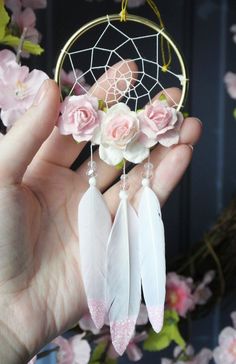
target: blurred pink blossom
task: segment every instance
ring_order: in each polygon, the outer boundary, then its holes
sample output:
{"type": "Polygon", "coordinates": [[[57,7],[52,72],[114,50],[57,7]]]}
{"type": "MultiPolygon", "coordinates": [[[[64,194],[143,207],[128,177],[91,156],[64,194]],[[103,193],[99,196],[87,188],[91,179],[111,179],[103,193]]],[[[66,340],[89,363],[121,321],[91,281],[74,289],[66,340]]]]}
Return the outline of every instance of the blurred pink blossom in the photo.
{"type": "Polygon", "coordinates": [[[166,304],[168,308],[176,311],[180,316],[185,317],[187,312],[193,310],[195,306],[194,298],[191,292],[193,287],[193,283],[191,278],[187,278],[180,276],[173,272],[167,274],[166,293],[166,304]]]}
{"type": "Polygon", "coordinates": [[[11,26],[14,30],[16,33],[16,35],[21,36],[25,28],[27,29],[26,33],[25,38],[26,39],[34,43],[39,43],[41,36],[37,29],[35,28],[36,24],[36,16],[34,12],[31,8],[27,8],[22,11],[14,11],[12,15],[11,22],[11,26]]]}
{"type": "Polygon", "coordinates": [[[175,359],[170,359],[164,358],[161,360],[161,364],[208,364],[212,358],[212,351],[206,348],[202,349],[198,354],[194,355],[194,351],[193,347],[189,344],[184,352],[182,348],[178,347],[180,346],[175,347],[173,355],[175,359]]]}
{"type": "MultiPolygon", "coordinates": [[[[143,353],[141,349],[137,346],[137,344],[144,341],[148,336],[148,335],[144,330],[144,332],[136,334],[134,334],[134,335],[127,347],[126,351],[125,351],[130,361],[135,362],[141,360],[143,353]]],[[[119,357],[112,344],[110,344],[107,354],[108,357],[112,359],[115,359],[119,357]]]]}
{"type": "Polygon", "coordinates": [[[22,0],[22,6],[25,7],[29,7],[33,9],[41,9],[46,8],[47,4],[47,0],[22,0]]]}
{"type": "Polygon", "coordinates": [[[5,0],[5,6],[13,12],[17,12],[22,10],[21,9],[22,5],[20,0],[5,0]]]}
{"type": "Polygon", "coordinates": [[[216,364],[232,364],[236,363],[236,329],[235,329],[231,327],[225,327],[221,332],[219,336],[219,346],[213,350],[213,356],[216,364]]]}
{"type": "MultiPolygon", "coordinates": [[[[146,0],[129,0],[128,3],[128,7],[131,8],[140,7],[138,6],[144,5],[146,0]]],[[[115,0],[115,2],[121,2],[121,0],[115,0]]]]}
{"type": "Polygon", "coordinates": [[[215,272],[212,270],[210,271],[208,271],[203,278],[202,282],[198,284],[193,293],[193,297],[195,304],[202,305],[204,305],[212,295],[212,292],[209,287],[206,286],[209,285],[211,283],[215,276],[215,272]]]}
{"type": "Polygon", "coordinates": [[[233,34],[233,40],[236,44],[236,24],[233,24],[230,29],[230,30],[233,34]]]}
{"type": "Polygon", "coordinates": [[[46,7],[47,5],[47,0],[5,0],[5,6],[11,10],[12,12],[21,11],[22,7],[26,8],[37,9],[42,9],[46,7]]]}
{"type": "Polygon", "coordinates": [[[85,79],[82,75],[82,71],[78,69],[75,69],[73,73],[73,71],[71,71],[68,73],[66,72],[62,69],[60,73],[60,79],[62,87],[67,88],[69,88],[69,93],[73,87],[73,94],[76,95],[80,95],[86,93],[88,90],[90,86],[86,83],[85,79]],[[75,81],[78,80],[78,82],[75,81]]]}
{"type": "Polygon", "coordinates": [[[60,336],[53,340],[52,344],[53,343],[59,346],[59,350],[57,356],[57,364],[86,364],[89,362],[91,349],[87,341],[83,339],[84,334],[80,335],[76,335],[72,337],[72,338],[68,340],[60,336]]]}
{"type": "Polygon", "coordinates": [[[28,67],[17,64],[14,53],[8,50],[0,51],[0,90],[1,88],[0,98],[1,118],[3,123],[6,127],[10,128],[16,120],[18,118],[25,113],[32,104],[39,89],[42,84],[49,77],[43,72],[35,69],[29,73],[28,67]]]}
{"type": "Polygon", "coordinates": [[[236,74],[232,72],[228,72],[225,74],[224,81],[225,82],[227,91],[231,98],[236,99],[236,74]]]}
{"type": "Polygon", "coordinates": [[[97,329],[97,328],[94,323],[91,317],[90,313],[86,313],[79,321],[79,324],[80,328],[84,331],[89,331],[96,335],[100,332],[100,329],[97,329]]]}
{"type": "Polygon", "coordinates": [[[230,314],[233,324],[233,326],[236,330],[236,311],[235,311],[231,313],[231,316],[230,314]]]}

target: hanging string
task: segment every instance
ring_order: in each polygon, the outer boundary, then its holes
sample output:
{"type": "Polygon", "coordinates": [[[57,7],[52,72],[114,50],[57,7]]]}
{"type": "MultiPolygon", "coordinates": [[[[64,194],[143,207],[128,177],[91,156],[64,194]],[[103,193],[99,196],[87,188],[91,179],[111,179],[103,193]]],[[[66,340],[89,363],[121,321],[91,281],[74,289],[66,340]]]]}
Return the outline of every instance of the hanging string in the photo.
{"type": "MultiPolygon", "coordinates": [[[[161,34],[161,52],[163,65],[162,67],[162,71],[165,72],[167,71],[172,61],[172,58],[170,46],[169,42],[165,40],[165,39],[161,34]],[[166,57],[165,47],[167,47],[167,55],[166,57]]],[[[163,29],[165,28],[160,12],[157,6],[154,1],[155,0],[146,0],[148,5],[149,5],[152,10],[157,17],[159,22],[160,27],[163,29]]],[[[128,12],[127,13],[128,0],[122,0],[121,4],[120,21],[125,21],[127,20],[128,12]]]]}
{"type": "Polygon", "coordinates": [[[125,21],[127,20],[127,10],[128,0],[122,0],[121,6],[120,19],[121,23],[123,21],[125,21]]]}
{"type": "MultiPolygon", "coordinates": [[[[165,40],[165,39],[162,35],[161,38],[161,52],[163,64],[162,69],[163,72],[166,72],[168,69],[172,61],[172,56],[169,42],[165,40]],[[165,49],[165,43],[167,47],[167,56],[166,58],[165,49]]],[[[157,17],[159,21],[160,26],[163,30],[165,28],[160,12],[157,6],[154,1],[155,0],[146,0],[148,4],[154,13],[157,17]]]]}

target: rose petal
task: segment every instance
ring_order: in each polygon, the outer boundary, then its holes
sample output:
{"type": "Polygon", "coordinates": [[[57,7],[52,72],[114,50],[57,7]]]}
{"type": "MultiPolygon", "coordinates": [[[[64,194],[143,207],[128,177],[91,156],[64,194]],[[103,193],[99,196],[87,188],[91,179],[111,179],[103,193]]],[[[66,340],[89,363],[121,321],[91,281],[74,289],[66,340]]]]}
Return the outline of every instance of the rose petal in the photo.
{"type": "Polygon", "coordinates": [[[141,144],[137,142],[133,142],[135,143],[129,144],[124,152],[124,158],[129,161],[136,164],[139,163],[140,163],[148,157],[150,153],[149,149],[145,147],[141,144]]]}
{"type": "Polygon", "coordinates": [[[170,146],[178,144],[179,140],[179,133],[177,131],[173,130],[170,130],[165,133],[165,134],[160,136],[160,138],[158,138],[159,143],[164,146],[166,147],[170,147],[170,146]]]}
{"type": "Polygon", "coordinates": [[[101,145],[99,147],[99,155],[102,160],[108,164],[114,166],[120,163],[123,159],[123,155],[122,151],[111,146],[103,147],[105,146],[101,145]]]}

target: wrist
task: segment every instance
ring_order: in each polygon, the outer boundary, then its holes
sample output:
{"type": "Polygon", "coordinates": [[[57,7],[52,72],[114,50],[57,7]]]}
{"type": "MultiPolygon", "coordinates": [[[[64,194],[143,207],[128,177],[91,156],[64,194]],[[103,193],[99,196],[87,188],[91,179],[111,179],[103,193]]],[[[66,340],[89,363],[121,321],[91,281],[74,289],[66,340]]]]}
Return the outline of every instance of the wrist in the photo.
{"type": "Polygon", "coordinates": [[[10,329],[8,325],[5,321],[8,319],[5,315],[5,319],[4,321],[0,319],[0,363],[9,364],[25,364],[29,358],[29,353],[15,333],[10,329]]]}

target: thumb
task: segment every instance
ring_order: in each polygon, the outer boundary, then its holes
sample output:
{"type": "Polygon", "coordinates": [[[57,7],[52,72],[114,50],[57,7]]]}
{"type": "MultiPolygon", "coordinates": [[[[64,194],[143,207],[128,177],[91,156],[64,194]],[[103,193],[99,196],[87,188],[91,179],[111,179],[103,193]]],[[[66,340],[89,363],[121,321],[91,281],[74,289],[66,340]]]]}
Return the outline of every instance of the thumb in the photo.
{"type": "Polygon", "coordinates": [[[58,117],[59,109],[59,91],[55,82],[51,80],[45,80],[36,96],[33,104],[29,110],[16,122],[7,135],[2,138],[0,144],[0,184],[5,184],[20,183],[28,166],[43,143],[51,133],[58,117]]]}

